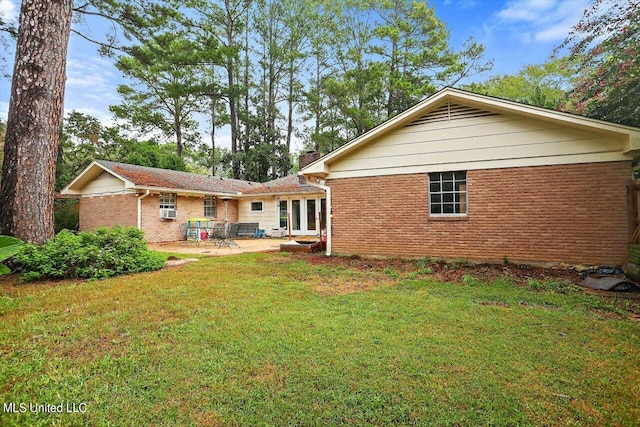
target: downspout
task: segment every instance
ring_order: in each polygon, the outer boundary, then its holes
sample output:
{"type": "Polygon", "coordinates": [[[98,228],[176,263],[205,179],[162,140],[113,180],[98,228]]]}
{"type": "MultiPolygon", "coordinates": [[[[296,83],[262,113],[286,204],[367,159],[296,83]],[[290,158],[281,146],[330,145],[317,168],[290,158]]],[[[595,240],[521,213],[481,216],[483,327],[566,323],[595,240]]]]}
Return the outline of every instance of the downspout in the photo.
{"type": "Polygon", "coordinates": [[[150,190],[147,189],[145,194],[137,198],[137,221],[138,229],[142,231],[142,200],[148,196],[150,195],[150,190]]]}
{"type": "Polygon", "coordinates": [[[327,256],[331,256],[332,250],[332,211],[331,192],[331,188],[325,185],[317,183],[312,182],[308,179],[308,184],[321,189],[325,191],[326,195],[326,207],[327,211],[326,226],[327,231],[326,254],[327,256]]]}

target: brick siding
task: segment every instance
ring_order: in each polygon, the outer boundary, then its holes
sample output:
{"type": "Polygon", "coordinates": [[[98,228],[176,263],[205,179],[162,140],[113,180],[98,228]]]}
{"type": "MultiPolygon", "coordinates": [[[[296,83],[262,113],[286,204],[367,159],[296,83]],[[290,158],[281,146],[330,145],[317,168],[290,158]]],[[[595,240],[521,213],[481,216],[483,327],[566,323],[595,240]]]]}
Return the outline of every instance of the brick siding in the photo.
{"type": "Polygon", "coordinates": [[[126,195],[122,195],[87,197],[81,198],[79,204],[79,217],[80,221],[79,226],[80,231],[87,231],[102,227],[110,227],[116,225],[137,227],[137,196],[133,194],[126,195]]]}
{"type": "MultiPolygon", "coordinates": [[[[176,202],[176,208],[178,212],[178,216],[176,220],[164,220],[159,218],[159,195],[151,195],[143,199],[142,229],[145,231],[145,236],[149,242],[161,242],[182,240],[183,237],[180,232],[180,224],[185,223],[191,218],[202,218],[204,214],[204,202],[203,198],[195,196],[191,197],[178,196],[176,202]]],[[[218,222],[224,222],[225,218],[225,210],[223,201],[218,198],[216,202],[216,218],[210,218],[211,224],[218,222]]],[[[230,222],[237,222],[238,218],[237,211],[237,200],[232,200],[228,202],[228,217],[230,222]]]]}
{"type": "Polygon", "coordinates": [[[333,252],[393,256],[425,256],[479,260],[502,261],[506,258],[513,262],[558,262],[609,265],[618,263],[626,250],[628,235],[626,196],[626,184],[631,175],[631,162],[598,163],[467,171],[469,214],[463,218],[430,218],[428,214],[428,174],[417,174],[328,180],[328,184],[332,189],[333,225],[333,252]]]}
{"type": "MultiPolygon", "coordinates": [[[[192,197],[178,196],[176,202],[176,208],[178,212],[177,220],[164,220],[159,218],[159,195],[146,196],[142,201],[142,227],[147,241],[154,242],[176,241],[181,240],[180,225],[195,217],[202,218],[204,213],[204,202],[202,197],[192,197]]],[[[80,202],[80,230],[92,230],[100,227],[117,225],[137,227],[137,201],[138,195],[115,195],[110,196],[87,198],[82,198],[80,202]]],[[[238,205],[237,200],[229,200],[228,205],[228,218],[230,222],[238,222],[238,205]]],[[[211,223],[224,222],[225,218],[225,209],[223,201],[217,198],[216,218],[211,218],[211,223]]]]}

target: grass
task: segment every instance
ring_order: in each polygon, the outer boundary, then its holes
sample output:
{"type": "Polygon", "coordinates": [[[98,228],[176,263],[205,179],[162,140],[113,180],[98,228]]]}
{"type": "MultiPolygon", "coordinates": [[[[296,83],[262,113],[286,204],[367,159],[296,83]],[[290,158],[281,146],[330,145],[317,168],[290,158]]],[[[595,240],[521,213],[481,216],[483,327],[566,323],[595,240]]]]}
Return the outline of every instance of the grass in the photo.
{"type": "Polygon", "coordinates": [[[84,409],[84,413],[0,412],[0,425],[470,425],[638,425],[640,421],[640,324],[623,317],[599,298],[578,292],[566,292],[564,285],[535,283],[521,287],[504,278],[487,284],[470,276],[458,284],[434,282],[427,274],[407,274],[381,268],[365,272],[338,265],[313,265],[288,254],[247,254],[207,259],[157,272],[90,282],[62,282],[14,286],[15,278],[5,279],[0,288],[0,403],[66,404],[84,409]]]}

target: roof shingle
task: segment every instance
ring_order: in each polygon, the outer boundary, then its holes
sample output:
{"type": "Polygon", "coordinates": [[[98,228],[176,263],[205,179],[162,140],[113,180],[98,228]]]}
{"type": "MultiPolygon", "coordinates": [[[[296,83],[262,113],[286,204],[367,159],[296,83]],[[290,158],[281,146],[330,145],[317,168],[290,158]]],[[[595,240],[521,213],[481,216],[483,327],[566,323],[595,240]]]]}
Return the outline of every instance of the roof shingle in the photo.
{"type": "Polygon", "coordinates": [[[317,188],[307,184],[301,184],[298,175],[292,175],[264,183],[260,183],[248,181],[170,170],[156,168],[102,160],[95,161],[105,168],[131,182],[138,188],[156,188],[215,193],[234,195],[239,193],[246,194],[280,194],[303,193],[317,193],[322,191],[317,188]]]}

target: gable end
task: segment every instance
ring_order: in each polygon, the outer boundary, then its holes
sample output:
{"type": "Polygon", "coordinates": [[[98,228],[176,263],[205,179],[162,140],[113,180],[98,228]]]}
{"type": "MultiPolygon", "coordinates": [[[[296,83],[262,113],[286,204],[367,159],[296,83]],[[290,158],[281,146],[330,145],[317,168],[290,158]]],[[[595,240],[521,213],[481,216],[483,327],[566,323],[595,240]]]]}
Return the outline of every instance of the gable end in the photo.
{"type": "Polygon", "coordinates": [[[449,122],[457,120],[469,119],[493,116],[497,116],[500,114],[480,109],[458,104],[452,104],[448,103],[415,120],[404,126],[404,127],[408,127],[439,122],[449,122]]]}

